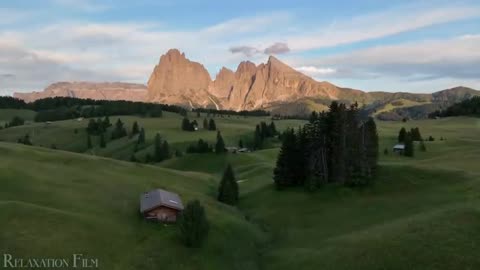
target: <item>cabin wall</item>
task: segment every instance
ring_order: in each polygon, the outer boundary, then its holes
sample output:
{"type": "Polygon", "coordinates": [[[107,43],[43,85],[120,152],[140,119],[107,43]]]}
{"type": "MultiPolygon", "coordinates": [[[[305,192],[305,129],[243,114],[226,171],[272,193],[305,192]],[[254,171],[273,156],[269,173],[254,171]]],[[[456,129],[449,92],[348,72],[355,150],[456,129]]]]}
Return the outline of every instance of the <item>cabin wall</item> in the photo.
{"type": "Polygon", "coordinates": [[[145,213],[145,217],[148,218],[152,219],[156,219],[162,222],[176,222],[177,218],[177,214],[180,212],[177,210],[173,209],[162,206],[160,207],[159,207],[149,211],[150,212],[145,213]]]}

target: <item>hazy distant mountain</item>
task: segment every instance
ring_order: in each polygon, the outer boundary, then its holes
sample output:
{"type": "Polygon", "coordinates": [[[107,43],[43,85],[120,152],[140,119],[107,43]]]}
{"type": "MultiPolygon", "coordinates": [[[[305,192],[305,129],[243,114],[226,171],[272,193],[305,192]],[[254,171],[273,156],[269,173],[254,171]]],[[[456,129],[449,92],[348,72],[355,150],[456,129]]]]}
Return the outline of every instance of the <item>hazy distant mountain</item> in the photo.
{"type": "Polygon", "coordinates": [[[31,102],[40,99],[51,97],[71,97],[87,99],[87,98],[101,100],[120,100],[143,101],[147,101],[147,90],[146,86],[140,84],[122,83],[116,82],[112,83],[74,82],[59,82],[51,85],[41,92],[19,93],[14,93],[14,97],[25,100],[27,102],[31,102]]]}
{"type": "Polygon", "coordinates": [[[429,94],[418,94],[399,92],[395,93],[385,92],[366,92],[354,89],[338,87],[328,82],[319,82],[299,72],[271,55],[266,63],[258,65],[248,61],[241,62],[235,71],[225,68],[221,69],[213,81],[207,70],[199,63],[186,59],[185,54],[175,49],[170,49],[166,54],[161,56],[159,63],[155,67],[146,86],[136,84],[114,83],[57,83],[50,86],[42,92],[24,93],[15,93],[16,97],[29,101],[52,96],[69,96],[81,98],[146,101],[180,105],[191,108],[202,107],[209,107],[221,109],[244,110],[263,109],[282,114],[307,114],[313,110],[323,110],[332,100],[336,100],[349,103],[357,102],[375,115],[386,118],[396,118],[408,116],[410,108],[417,112],[429,112],[440,107],[449,105],[475,95],[480,95],[479,91],[464,87],[458,87],[429,94]]]}

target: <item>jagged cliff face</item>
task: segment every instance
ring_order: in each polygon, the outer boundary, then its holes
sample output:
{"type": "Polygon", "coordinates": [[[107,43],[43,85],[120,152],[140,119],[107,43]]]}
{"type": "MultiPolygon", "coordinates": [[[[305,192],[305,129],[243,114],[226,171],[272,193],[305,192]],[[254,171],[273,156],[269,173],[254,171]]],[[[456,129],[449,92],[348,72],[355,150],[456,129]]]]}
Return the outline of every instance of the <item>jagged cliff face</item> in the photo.
{"type": "Polygon", "coordinates": [[[81,82],[59,82],[51,85],[41,92],[19,93],[14,93],[14,97],[25,100],[27,102],[31,102],[40,99],[52,97],[72,97],[85,99],[106,100],[120,100],[143,101],[147,101],[147,89],[144,85],[127,83],[103,83],[81,82]]]}
{"type": "Polygon", "coordinates": [[[161,56],[159,63],[154,69],[147,84],[148,90],[149,100],[153,102],[182,105],[194,107],[199,106],[205,107],[211,104],[211,95],[209,91],[212,82],[208,71],[199,63],[188,60],[184,54],[175,49],[167,51],[167,54],[161,56]]]}
{"type": "Polygon", "coordinates": [[[198,106],[210,106],[214,105],[218,108],[238,110],[248,110],[266,108],[273,103],[292,101],[306,97],[318,97],[335,100],[343,90],[327,82],[318,82],[283,63],[274,57],[270,57],[267,63],[257,66],[253,63],[248,61],[241,62],[235,72],[223,67],[212,82],[206,69],[198,63],[189,60],[177,50],[171,50],[162,56],[159,63],[155,68],[148,83],[149,95],[150,100],[165,103],[198,106]]]}

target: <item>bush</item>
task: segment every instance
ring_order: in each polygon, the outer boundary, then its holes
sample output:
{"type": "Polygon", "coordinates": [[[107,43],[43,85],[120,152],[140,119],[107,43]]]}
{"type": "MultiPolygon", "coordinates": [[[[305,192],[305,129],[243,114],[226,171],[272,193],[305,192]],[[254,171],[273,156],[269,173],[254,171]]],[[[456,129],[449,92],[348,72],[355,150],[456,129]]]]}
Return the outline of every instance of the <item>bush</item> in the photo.
{"type": "Polygon", "coordinates": [[[178,226],[181,239],[185,246],[190,247],[200,247],[208,235],[209,229],[209,223],[206,217],[205,211],[203,207],[198,200],[188,202],[185,208],[180,215],[178,221],[178,226]]]}

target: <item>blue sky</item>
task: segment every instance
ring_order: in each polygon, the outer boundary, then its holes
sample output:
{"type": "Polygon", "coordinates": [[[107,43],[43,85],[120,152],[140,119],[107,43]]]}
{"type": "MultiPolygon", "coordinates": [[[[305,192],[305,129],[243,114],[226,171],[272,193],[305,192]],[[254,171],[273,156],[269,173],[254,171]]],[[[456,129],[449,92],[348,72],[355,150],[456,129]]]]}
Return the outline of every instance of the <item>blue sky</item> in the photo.
{"type": "Polygon", "coordinates": [[[76,0],[17,0],[0,2],[0,94],[10,94],[14,91],[40,90],[57,81],[120,81],[146,83],[150,74],[161,55],[171,48],[179,48],[189,59],[203,63],[213,78],[220,68],[225,66],[234,70],[240,61],[250,60],[258,64],[267,60],[270,53],[296,69],[319,80],[326,80],[338,85],[369,91],[395,91],[430,92],[461,85],[480,89],[480,3],[476,1],[417,1],[342,0],[332,1],[190,1],[160,0],[112,1],[76,0]]]}

